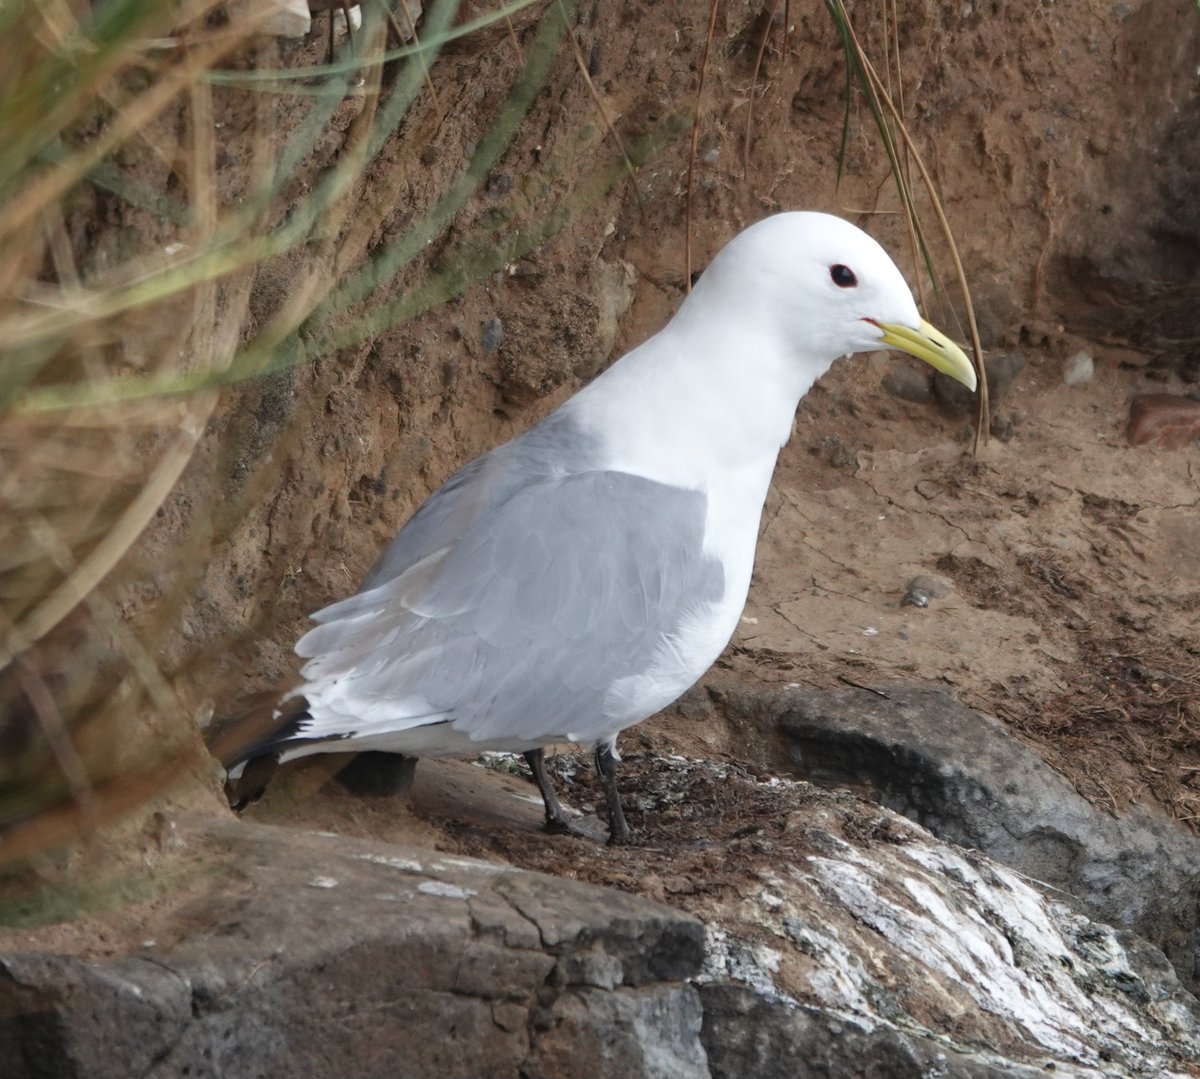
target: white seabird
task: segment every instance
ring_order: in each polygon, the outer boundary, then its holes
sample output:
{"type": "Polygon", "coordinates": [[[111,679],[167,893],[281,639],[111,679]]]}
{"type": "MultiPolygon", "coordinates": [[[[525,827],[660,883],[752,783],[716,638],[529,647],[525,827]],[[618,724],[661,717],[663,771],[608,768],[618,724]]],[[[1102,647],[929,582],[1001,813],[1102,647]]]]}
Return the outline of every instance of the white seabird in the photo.
{"type": "Polygon", "coordinates": [[[283,761],[315,753],[372,750],[412,756],[472,756],[489,748],[526,753],[545,803],[547,828],[561,831],[567,824],[544,770],[543,746],[562,742],[593,743],[607,798],[611,841],[629,837],[615,786],[616,736],[671,703],[708,669],[732,637],[747,597],[762,510],[779,451],[789,437],[798,401],[838,357],[888,347],[904,350],[974,389],[976,373],[963,352],[922,318],[900,272],[878,243],[850,223],[822,213],[785,213],[762,220],[739,234],[718,254],[665,328],[630,352],[529,431],[463,467],[427,500],[387,548],[356,594],[319,611],[295,650],[305,661],[301,683],[286,699],[287,725],[240,756],[229,772],[235,781],[248,760],[267,755],[283,761]]]}

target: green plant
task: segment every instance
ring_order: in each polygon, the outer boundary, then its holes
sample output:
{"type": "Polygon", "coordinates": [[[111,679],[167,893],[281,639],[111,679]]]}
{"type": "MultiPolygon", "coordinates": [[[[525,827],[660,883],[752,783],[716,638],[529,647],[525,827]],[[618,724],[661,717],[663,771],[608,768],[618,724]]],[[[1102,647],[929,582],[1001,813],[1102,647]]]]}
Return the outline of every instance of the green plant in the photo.
{"type": "Polygon", "coordinates": [[[543,83],[575,5],[568,0],[538,6],[518,0],[461,23],[456,0],[435,1],[424,14],[419,40],[389,50],[382,5],[367,4],[363,29],[328,64],[295,68],[268,62],[272,47],[254,36],[253,4],[229,11],[211,0],[165,6],[156,0],[109,0],[79,15],[67,1],[26,2],[0,11],[0,148],[0,337],[5,343],[0,375],[0,823],[0,859],[39,849],[140,803],[182,769],[208,768],[190,717],[154,647],[193,597],[202,567],[207,529],[231,529],[262,489],[264,466],[256,463],[236,499],[199,508],[195,535],[183,534],[162,571],[153,615],[132,624],[122,616],[125,565],[195,459],[224,387],[286,373],[359,344],[443,302],[543,242],[680,128],[674,118],[601,164],[572,201],[522,220],[492,217],[487,234],[466,232],[432,265],[421,259],[504,154],[543,83]],[[430,72],[444,48],[494,26],[506,26],[514,45],[516,19],[525,33],[508,93],[458,177],[386,244],[371,244],[387,208],[360,197],[373,161],[395,139],[414,155],[422,150],[416,114],[437,116],[430,72]],[[257,125],[240,167],[220,166],[215,116],[233,98],[254,111],[257,125]],[[249,316],[255,273],[296,252],[306,267],[265,321],[249,316]],[[348,101],[358,106],[335,161],[299,199],[291,187],[348,101]],[[99,246],[80,236],[96,213],[116,222],[99,246]],[[171,721],[144,727],[147,712],[171,721]]]}

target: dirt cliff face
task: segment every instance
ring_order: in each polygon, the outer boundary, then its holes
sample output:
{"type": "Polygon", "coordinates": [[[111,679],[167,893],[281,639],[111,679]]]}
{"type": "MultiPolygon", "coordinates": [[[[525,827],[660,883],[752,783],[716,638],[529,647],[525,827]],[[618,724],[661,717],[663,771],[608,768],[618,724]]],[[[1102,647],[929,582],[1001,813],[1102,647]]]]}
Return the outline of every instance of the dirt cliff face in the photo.
{"type": "MultiPolygon", "coordinates": [[[[968,704],[1004,719],[1092,798],[1116,809],[1142,799],[1194,821],[1199,773],[1196,629],[1200,576],[1196,450],[1128,449],[1123,438],[1129,398],[1146,390],[1194,391],[1192,295],[1200,238],[1194,206],[1200,18],[1186,0],[1123,4],[906,4],[890,72],[920,153],[937,185],[973,290],[984,348],[1019,354],[1021,369],[996,405],[998,438],[971,457],[972,417],[944,404],[922,379],[899,397],[884,381],[904,361],[879,357],[840,363],[803,404],[769,499],[747,619],[722,663],[750,680],[820,684],[908,676],[947,682],[968,704]],[[946,589],[925,608],[900,603],[917,574],[938,576],[946,589]],[[1095,360],[1091,379],[1067,385],[1063,362],[1083,349],[1095,360]]],[[[934,292],[913,263],[879,140],[859,96],[850,92],[848,142],[838,154],[847,96],[842,48],[824,8],[791,4],[788,28],[751,3],[721,4],[701,97],[696,92],[708,5],[665,2],[583,5],[570,26],[592,86],[583,79],[574,49],[562,47],[509,148],[463,207],[396,279],[379,283],[360,311],[431,290],[427,309],[360,344],[225,391],[188,471],[115,580],[125,626],[154,626],[152,650],[188,715],[229,711],[249,692],[285,683],[296,670],[291,648],[311,611],[347,594],[411,511],[458,466],[530,425],[621,353],[661,327],[684,295],[686,205],[697,270],[738,228],[779,209],[838,211],[876,234],[927,298],[934,292]],[[620,159],[614,136],[646,161],[632,176],[602,182],[620,159]],[[688,116],[699,111],[698,151],[688,191],[688,116]]],[[[537,8],[445,50],[399,133],[383,147],[324,231],[256,268],[244,337],[266,325],[313,273],[340,278],[399,244],[458,178],[494,123],[540,18],[537,8]]],[[[224,200],[237,201],[262,137],[285,146],[298,120],[293,105],[223,88],[214,95],[224,200]]],[[[170,242],[161,221],[108,195],[84,193],[68,218],[79,263],[99,267],[120,242],[170,242]]],[[[778,765],[770,739],[708,713],[699,725],[683,710],[650,722],[636,736],[656,748],[778,765]]],[[[341,102],[291,182],[299,199],[349,147],[364,98],[341,102]]],[[[303,45],[264,44],[245,64],[315,63],[325,45],[319,34],[303,45]]],[[[151,190],[177,184],[161,154],[126,163],[151,190]]],[[[212,774],[199,768],[174,797],[218,807],[212,774]]],[[[851,11],[867,47],[883,58],[875,8],[851,11]]],[[[174,736],[180,720],[139,718],[136,738],[174,736]]],[[[929,300],[928,315],[952,329],[958,305],[929,300]]],[[[935,263],[947,268],[945,244],[933,239],[935,263]]]]}
{"type": "MultiPolygon", "coordinates": [[[[1189,4],[1156,2],[1102,9],[1077,5],[909,5],[902,16],[899,71],[909,123],[947,209],[971,284],[985,348],[1016,351],[1024,367],[997,407],[1000,437],[973,459],[965,436],[973,415],[900,399],[881,388],[880,373],[902,359],[841,363],[803,405],[769,505],[747,623],[727,662],[753,676],[817,682],[903,672],[950,682],[970,703],[1011,720],[1094,798],[1159,797],[1180,816],[1190,816],[1189,773],[1144,771],[1165,755],[1186,768],[1193,760],[1196,598],[1194,451],[1129,450],[1122,442],[1128,398],[1146,388],[1187,389],[1176,372],[1198,231],[1183,192],[1190,190],[1199,34],[1189,4]],[[898,603],[918,571],[943,576],[954,591],[925,610],[898,603]],[[1081,348],[1095,357],[1095,377],[1067,386],[1061,364],[1081,348]]],[[[794,11],[787,37],[753,5],[722,5],[701,99],[694,97],[707,11],[693,4],[584,7],[573,26],[604,114],[565,48],[505,157],[413,271],[378,293],[380,303],[486,244],[501,245],[557,213],[565,223],[556,236],[424,314],[356,348],[230,394],[176,505],[178,531],[194,533],[198,506],[245,498],[240,516],[213,534],[202,594],[167,653],[185,670],[196,649],[248,627],[247,645],[191,670],[184,680],[198,703],[223,674],[218,709],[242,688],[271,685],[295,669],[289,649],[310,610],[346,593],[417,504],[460,464],[528,426],[615,356],[660,327],[683,297],[687,137],[670,140],[631,178],[598,195],[588,185],[614,150],[603,116],[628,145],[699,105],[699,150],[690,198],[696,268],[738,228],[770,211],[809,206],[843,213],[872,230],[906,265],[907,242],[874,128],[855,94],[839,187],[839,138],[846,104],[843,54],[825,11],[794,11]]],[[[364,252],[385,248],[454,181],[512,81],[514,42],[495,31],[463,42],[434,69],[437,103],[427,96],[354,193],[347,222],[376,221],[364,252]]],[[[252,308],[265,318],[306,265],[301,251],[259,270],[252,308]]],[[[355,106],[348,101],[332,122],[324,152],[334,158],[355,106]]],[[[231,140],[238,138],[239,96],[222,101],[231,140]]],[[[868,43],[883,39],[865,9],[859,29],[868,43]]],[[[696,735],[680,722],[670,732],[693,749],[696,735]]],[[[948,325],[953,315],[933,302],[929,314],[948,325]]]]}

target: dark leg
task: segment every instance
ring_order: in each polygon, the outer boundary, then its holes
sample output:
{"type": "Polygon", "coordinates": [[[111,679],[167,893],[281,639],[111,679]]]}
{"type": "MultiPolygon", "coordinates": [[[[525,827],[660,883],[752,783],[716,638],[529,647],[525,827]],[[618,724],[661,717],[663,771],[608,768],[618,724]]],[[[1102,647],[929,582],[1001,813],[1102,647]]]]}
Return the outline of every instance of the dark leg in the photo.
{"type": "Polygon", "coordinates": [[[607,804],[610,828],[609,845],[625,844],[631,837],[631,832],[626,822],[616,785],[616,766],[618,758],[615,753],[615,740],[597,745],[595,753],[596,767],[603,786],[607,804]]]}
{"type": "Polygon", "coordinates": [[[534,780],[543,799],[545,810],[545,831],[554,834],[573,834],[553,787],[546,773],[543,749],[539,748],[525,752],[524,757],[532,772],[534,780]]]}

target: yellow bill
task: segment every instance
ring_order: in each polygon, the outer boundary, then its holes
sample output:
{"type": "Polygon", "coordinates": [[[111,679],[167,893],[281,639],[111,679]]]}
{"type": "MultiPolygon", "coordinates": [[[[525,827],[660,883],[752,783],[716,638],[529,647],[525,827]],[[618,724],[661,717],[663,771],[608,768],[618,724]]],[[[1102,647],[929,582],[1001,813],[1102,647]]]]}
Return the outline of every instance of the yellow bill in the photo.
{"type": "Polygon", "coordinates": [[[912,355],[966,386],[974,392],[977,388],[977,379],[974,366],[962,350],[927,321],[922,318],[919,331],[900,324],[874,321],[876,326],[883,331],[883,342],[891,347],[912,355]]]}

